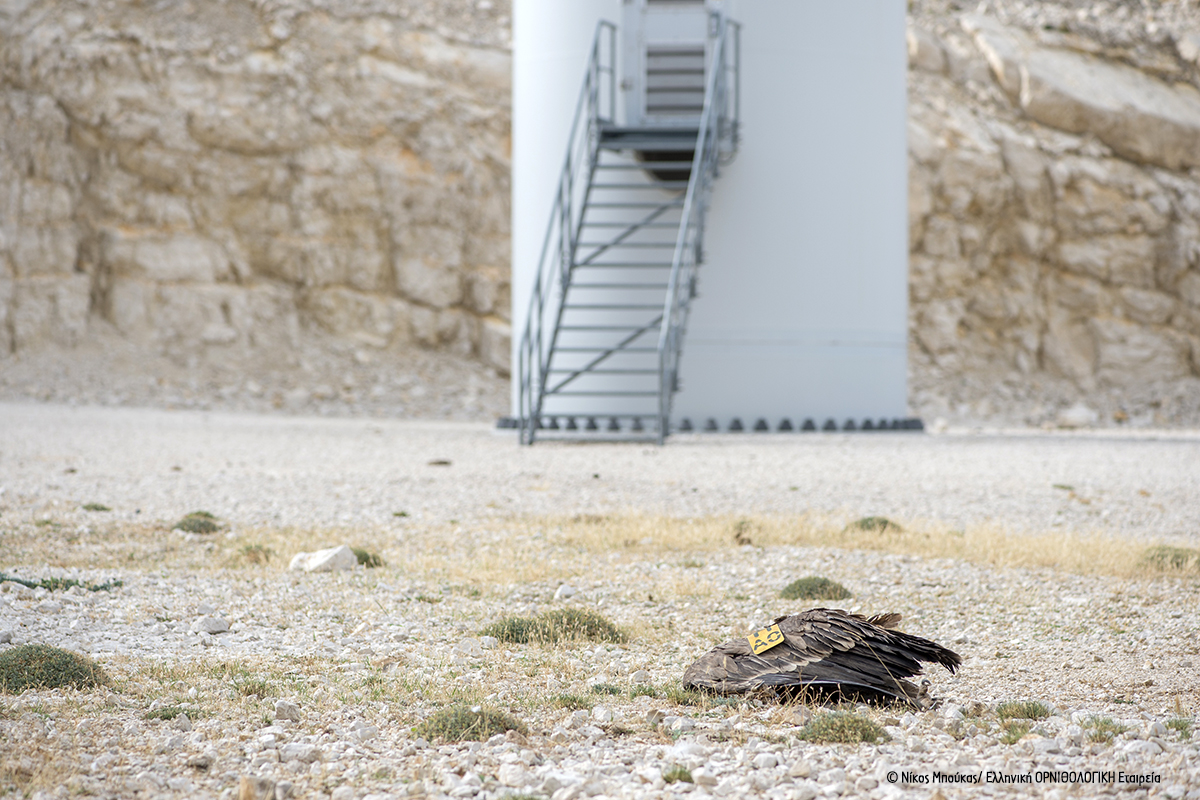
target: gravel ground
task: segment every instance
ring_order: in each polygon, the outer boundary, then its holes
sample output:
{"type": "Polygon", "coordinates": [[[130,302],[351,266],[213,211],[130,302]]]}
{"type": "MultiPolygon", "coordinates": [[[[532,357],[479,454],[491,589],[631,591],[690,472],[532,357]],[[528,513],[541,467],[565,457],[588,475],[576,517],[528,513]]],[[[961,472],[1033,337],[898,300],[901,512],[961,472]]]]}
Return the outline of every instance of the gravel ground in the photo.
{"type": "Polygon", "coordinates": [[[19,514],[100,501],[125,518],[169,519],[202,507],[241,525],[331,526],[383,524],[401,509],[422,522],[487,519],[499,513],[538,514],[600,513],[631,510],[672,515],[785,514],[815,510],[851,518],[868,514],[941,521],[954,527],[995,521],[1012,530],[1075,529],[1194,546],[1200,536],[1200,495],[1194,490],[1200,469],[1200,431],[1103,432],[951,431],[937,436],[910,433],[677,435],[666,448],[620,444],[541,443],[531,448],[518,448],[514,436],[482,424],[376,419],[330,419],[0,403],[0,500],[19,514]]]}
{"type": "Polygon", "coordinates": [[[53,644],[95,656],[114,678],[108,689],[0,695],[0,796],[235,797],[244,776],[275,782],[275,796],[497,798],[517,794],[551,798],[855,797],[1096,796],[1200,798],[1197,675],[1200,583],[1194,575],[1082,575],[843,548],[600,541],[552,518],[638,513],[682,517],[825,514],[835,521],[880,513],[914,526],[983,524],[1055,538],[1062,531],[1092,531],[1122,540],[1199,546],[1194,480],[1200,461],[1200,435],[1177,431],[1120,436],[1078,433],[813,434],[676,437],[667,447],[544,444],[524,449],[484,425],[0,404],[0,571],[22,577],[124,582],[110,591],[48,591],[0,581],[0,652],[27,641],[53,644]],[[681,694],[676,687],[685,666],[713,645],[808,605],[777,598],[780,587],[803,574],[824,574],[855,592],[842,608],[903,613],[905,630],[940,641],[965,656],[961,672],[930,671],[937,710],[859,709],[888,734],[877,744],[822,744],[801,739],[805,721],[824,710],[745,699],[727,704],[681,694]],[[482,628],[508,614],[529,615],[566,605],[598,610],[628,632],[625,643],[503,644],[485,637],[482,628]],[[426,741],[413,727],[455,702],[508,711],[528,728],[479,743],[426,741]],[[328,575],[289,572],[291,552],[344,542],[378,548],[388,565],[328,575]],[[217,514],[225,527],[209,536],[171,530],[182,514],[202,508],[217,514]],[[1049,715],[1014,727],[999,714],[1008,700],[1040,700],[1049,715]],[[938,775],[978,776],[983,785],[934,783],[938,775]],[[1053,783],[1046,772],[1085,771],[1053,783]],[[1039,783],[1008,785],[999,775],[1039,783]]]}

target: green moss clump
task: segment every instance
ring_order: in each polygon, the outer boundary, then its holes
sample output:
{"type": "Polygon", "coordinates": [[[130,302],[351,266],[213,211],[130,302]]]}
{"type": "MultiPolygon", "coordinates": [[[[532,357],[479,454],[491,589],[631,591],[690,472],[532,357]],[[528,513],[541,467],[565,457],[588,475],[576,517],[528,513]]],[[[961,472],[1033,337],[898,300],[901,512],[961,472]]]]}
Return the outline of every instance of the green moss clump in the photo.
{"type": "Polygon", "coordinates": [[[816,576],[809,576],[792,582],[783,589],[780,594],[783,599],[793,600],[802,599],[826,599],[839,600],[851,598],[853,594],[841,584],[828,578],[816,576]]]}
{"type": "Polygon", "coordinates": [[[414,728],[414,732],[419,736],[430,741],[440,739],[447,742],[464,741],[485,741],[494,735],[513,730],[523,734],[527,732],[526,726],[516,718],[504,712],[476,707],[456,706],[438,712],[414,728]]]}
{"type": "Polygon", "coordinates": [[[692,774],[686,767],[679,765],[674,765],[662,771],[662,777],[665,783],[671,784],[678,782],[693,783],[694,781],[692,774]]]}
{"type": "Polygon", "coordinates": [[[996,711],[1000,719],[1019,719],[1038,720],[1048,718],[1051,713],[1050,707],[1041,701],[1031,700],[1024,701],[1010,701],[998,704],[996,711]]]}
{"type": "Polygon", "coordinates": [[[798,732],[799,738],[815,743],[841,743],[850,744],[864,743],[876,744],[890,739],[880,726],[865,716],[856,713],[832,712],[816,716],[798,732]]]}
{"type": "Polygon", "coordinates": [[[623,693],[620,687],[610,684],[604,683],[592,684],[591,691],[596,694],[618,695],[623,693]]]}
{"type": "Polygon", "coordinates": [[[196,511],[188,514],[175,524],[174,528],[191,533],[204,534],[215,533],[221,529],[215,516],[208,511],[196,511]]]}
{"type": "Polygon", "coordinates": [[[366,568],[375,568],[385,566],[384,560],[378,555],[370,552],[365,549],[356,547],[351,547],[357,559],[358,563],[366,568]]]}
{"type": "Polygon", "coordinates": [[[111,508],[103,504],[94,502],[90,502],[83,505],[82,508],[87,511],[94,512],[106,512],[111,511],[111,508]]]}
{"type": "Polygon", "coordinates": [[[1141,564],[1163,570],[1173,570],[1192,572],[1200,572],[1200,550],[1188,548],[1161,545],[1152,547],[1144,551],[1141,564]]]}
{"type": "Polygon", "coordinates": [[[899,524],[895,523],[884,517],[878,516],[868,516],[857,520],[849,524],[846,528],[847,531],[858,530],[858,531],[879,532],[883,533],[902,532],[903,528],[899,524]]]}
{"type": "Polygon", "coordinates": [[[554,643],[562,641],[579,640],[620,643],[626,641],[627,637],[618,627],[598,612],[577,608],[564,608],[546,612],[533,619],[517,617],[506,618],[482,630],[480,635],[491,636],[503,642],[519,644],[540,643],[554,643]]]}
{"type": "Polygon", "coordinates": [[[40,688],[49,689],[70,687],[80,689],[85,689],[107,684],[109,680],[103,669],[89,657],[59,648],[41,644],[27,644],[9,648],[0,654],[0,692],[18,694],[30,688],[40,688]]]}

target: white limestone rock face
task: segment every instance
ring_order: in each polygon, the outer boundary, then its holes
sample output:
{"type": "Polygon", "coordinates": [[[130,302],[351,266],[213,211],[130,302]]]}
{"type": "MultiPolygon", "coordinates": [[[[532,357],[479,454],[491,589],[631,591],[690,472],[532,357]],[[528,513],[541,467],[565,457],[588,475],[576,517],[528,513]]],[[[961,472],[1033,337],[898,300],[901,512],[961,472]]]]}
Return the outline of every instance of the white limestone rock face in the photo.
{"type": "Polygon", "coordinates": [[[360,337],[369,347],[409,346],[412,322],[404,304],[457,313],[474,324],[445,324],[427,344],[473,354],[480,349],[480,318],[508,312],[497,305],[508,294],[509,3],[497,2],[464,14],[451,3],[411,10],[386,4],[354,12],[340,0],[276,3],[266,10],[247,0],[164,15],[131,0],[117,0],[99,17],[77,0],[0,3],[0,266],[0,352],[33,352],[47,345],[71,346],[109,323],[131,343],[156,350],[168,342],[178,357],[228,358],[228,351],[287,346],[287,338],[264,330],[287,328],[289,314],[324,328],[329,319],[305,301],[307,292],[338,289],[361,294],[384,314],[344,315],[334,337],[360,337]],[[285,309],[263,317],[219,312],[247,303],[233,298],[268,288],[285,293],[285,309]],[[217,316],[197,320],[197,306],[179,297],[224,288],[217,316]],[[170,324],[182,306],[185,322],[170,324]]]}
{"type": "Polygon", "coordinates": [[[910,27],[910,404],[923,416],[970,420],[1000,412],[1011,422],[1055,426],[1058,411],[1082,401],[1097,414],[1088,425],[1152,424],[1200,417],[1200,193],[1200,70],[1187,68],[1191,28],[1149,27],[1108,17],[1078,16],[1056,2],[1020,7],[1003,3],[987,13],[962,14],[913,3],[910,27]]]}
{"type": "Polygon", "coordinates": [[[971,14],[962,20],[987,58],[1004,90],[1031,118],[1049,126],[1074,133],[1091,133],[1125,158],[1178,170],[1200,165],[1200,91],[1186,84],[1168,84],[1126,64],[1067,49],[1040,46],[1026,33],[1006,27],[993,18],[971,14]]]}
{"type": "Polygon", "coordinates": [[[336,547],[312,552],[302,552],[295,555],[289,563],[289,570],[311,572],[322,572],[345,571],[353,570],[358,564],[357,558],[352,549],[347,545],[341,545],[336,547]]]}

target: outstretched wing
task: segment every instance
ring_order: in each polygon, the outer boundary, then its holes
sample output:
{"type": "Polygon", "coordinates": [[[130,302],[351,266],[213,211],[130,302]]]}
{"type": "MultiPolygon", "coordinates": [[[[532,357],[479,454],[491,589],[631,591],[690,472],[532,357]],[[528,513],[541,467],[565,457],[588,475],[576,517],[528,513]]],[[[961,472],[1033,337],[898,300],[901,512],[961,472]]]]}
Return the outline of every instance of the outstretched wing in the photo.
{"type": "Polygon", "coordinates": [[[904,680],[920,673],[923,661],[941,663],[953,672],[962,662],[957,655],[931,641],[890,629],[900,620],[898,614],[881,615],[870,619],[838,610],[824,608],[776,619],[785,641],[757,655],[752,652],[748,640],[740,639],[722,644],[693,664],[684,674],[684,685],[724,693],[734,693],[772,686],[809,686],[870,693],[905,699],[911,695],[913,687],[904,680]]]}

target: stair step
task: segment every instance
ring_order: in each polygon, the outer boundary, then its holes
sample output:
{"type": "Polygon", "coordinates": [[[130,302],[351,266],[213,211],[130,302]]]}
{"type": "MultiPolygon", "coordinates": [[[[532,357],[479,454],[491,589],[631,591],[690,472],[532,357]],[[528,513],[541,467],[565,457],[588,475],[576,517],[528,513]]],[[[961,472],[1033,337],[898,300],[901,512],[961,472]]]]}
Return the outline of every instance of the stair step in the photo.
{"type": "Polygon", "coordinates": [[[564,374],[580,373],[581,375],[602,374],[652,374],[657,375],[660,371],[657,369],[643,369],[595,368],[584,371],[579,369],[561,368],[553,368],[546,371],[549,373],[564,374]]]}
{"type": "Polygon", "coordinates": [[[618,247],[627,248],[650,247],[656,247],[660,248],[664,247],[675,248],[676,242],[636,242],[620,241],[618,242],[578,242],[577,247],[598,247],[609,248],[618,247]]]}
{"type": "Polygon", "coordinates": [[[669,288],[669,284],[613,283],[572,283],[569,288],[590,290],[601,289],[610,289],[639,290],[641,289],[663,291],[669,288]]]}
{"type": "MultiPolygon", "coordinates": [[[[593,189],[655,190],[686,189],[688,186],[688,181],[661,181],[654,183],[615,183],[611,184],[605,183],[595,183],[591,185],[593,189]]],[[[655,170],[659,169],[656,165],[655,170]]]]}
{"type": "MultiPolygon", "coordinates": [[[[657,326],[648,327],[645,325],[613,325],[609,326],[595,325],[591,326],[587,325],[560,325],[558,330],[591,331],[631,331],[645,329],[647,333],[655,330],[657,326]]],[[[661,308],[661,306],[655,306],[655,308],[661,308]]]]}
{"type": "Polygon", "coordinates": [[[593,208],[621,209],[648,208],[656,209],[663,208],[675,208],[682,207],[684,201],[681,199],[664,203],[645,202],[612,203],[608,202],[589,202],[585,208],[585,210],[593,208]]]}
{"type": "Polygon", "coordinates": [[[585,222],[583,228],[631,228],[635,227],[639,229],[673,229],[677,230],[681,225],[677,222],[664,222],[660,223],[654,222],[635,224],[631,222],[619,221],[597,221],[593,222],[585,222]]]}
{"type": "Polygon", "coordinates": [[[672,262],[659,263],[655,262],[604,263],[598,263],[580,262],[572,266],[572,269],[591,268],[670,268],[674,265],[672,262]]]}
{"type": "Polygon", "coordinates": [[[651,162],[639,161],[616,164],[597,164],[595,169],[630,170],[643,170],[650,169],[659,170],[663,169],[672,170],[690,169],[694,163],[690,161],[655,161],[651,162]]]}
{"type": "MultiPolygon", "coordinates": [[[[555,346],[555,353],[601,353],[613,351],[612,347],[555,346]]],[[[636,353],[657,353],[659,348],[643,346],[639,347],[626,346],[620,348],[613,353],[615,354],[636,353]]]]}
{"type": "Polygon", "coordinates": [[[656,304],[567,304],[563,305],[563,309],[594,310],[658,310],[663,308],[663,303],[656,304]]]}
{"type": "Polygon", "coordinates": [[[546,397],[564,397],[568,396],[577,397],[657,397],[659,393],[655,391],[590,391],[576,390],[570,391],[566,390],[554,391],[548,390],[544,393],[546,397]]]}

